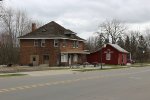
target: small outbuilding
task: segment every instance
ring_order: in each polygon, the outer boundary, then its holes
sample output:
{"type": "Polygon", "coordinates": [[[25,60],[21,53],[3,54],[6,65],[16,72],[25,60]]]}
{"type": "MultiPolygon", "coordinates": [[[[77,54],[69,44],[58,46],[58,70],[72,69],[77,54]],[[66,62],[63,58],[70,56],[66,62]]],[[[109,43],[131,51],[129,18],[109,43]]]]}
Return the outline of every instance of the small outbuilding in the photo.
{"type": "Polygon", "coordinates": [[[129,52],[125,50],[118,45],[116,44],[111,44],[109,43],[105,45],[106,46],[98,50],[87,55],[87,62],[92,64],[97,63],[101,63],[101,62],[105,64],[120,65],[126,65],[127,63],[127,55],[129,52]]]}

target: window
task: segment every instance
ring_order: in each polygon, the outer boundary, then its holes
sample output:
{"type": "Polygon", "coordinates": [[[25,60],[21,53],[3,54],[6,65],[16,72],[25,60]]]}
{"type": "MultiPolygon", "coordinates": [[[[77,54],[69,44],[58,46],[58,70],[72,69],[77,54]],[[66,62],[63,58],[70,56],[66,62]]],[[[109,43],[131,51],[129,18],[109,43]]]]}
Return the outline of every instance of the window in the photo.
{"type": "Polygon", "coordinates": [[[54,42],[54,47],[58,47],[59,43],[58,39],[55,39],[54,42]]]}
{"type": "Polygon", "coordinates": [[[106,60],[111,60],[111,53],[110,49],[107,49],[106,58],[106,60]]]}
{"type": "Polygon", "coordinates": [[[73,48],[78,48],[79,46],[79,41],[73,41],[73,48]]]}
{"type": "Polygon", "coordinates": [[[63,47],[66,47],[66,40],[64,38],[63,43],[63,47]]]}
{"type": "Polygon", "coordinates": [[[73,60],[75,62],[79,61],[78,60],[78,56],[79,55],[75,54],[73,60]]]}
{"type": "Polygon", "coordinates": [[[66,54],[61,54],[61,62],[68,62],[68,55],[66,54]]]}
{"type": "Polygon", "coordinates": [[[34,46],[36,46],[37,48],[38,44],[38,40],[34,40],[34,46]]]}
{"type": "Polygon", "coordinates": [[[111,53],[106,53],[106,60],[111,60],[111,53]]]}
{"type": "Polygon", "coordinates": [[[77,47],[76,46],[76,41],[73,41],[73,48],[77,47]]]}
{"type": "Polygon", "coordinates": [[[45,39],[42,39],[41,42],[41,47],[45,47],[45,39]]]}
{"type": "Polygon", "coordinates": [[[79,41],[76,41],[76,48],[80,47],[79,46],[79,41]]]}

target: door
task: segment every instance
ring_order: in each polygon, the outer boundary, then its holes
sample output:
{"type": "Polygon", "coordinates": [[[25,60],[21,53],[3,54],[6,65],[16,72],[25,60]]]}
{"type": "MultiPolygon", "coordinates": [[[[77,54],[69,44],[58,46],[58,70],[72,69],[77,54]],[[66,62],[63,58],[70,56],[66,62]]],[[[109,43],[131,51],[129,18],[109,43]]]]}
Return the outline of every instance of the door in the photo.
{"type": "Polygon", "coordinates": [[[43,55],[43,64],[49,64],[49,55],[43,55]]]}
{"type": "Polygon", "coordinates": [[[30,58],[30,63],[34,65],[32,66],[37,66],[39,63],[39,56],[37,55],[31,55],[30,58]]]}

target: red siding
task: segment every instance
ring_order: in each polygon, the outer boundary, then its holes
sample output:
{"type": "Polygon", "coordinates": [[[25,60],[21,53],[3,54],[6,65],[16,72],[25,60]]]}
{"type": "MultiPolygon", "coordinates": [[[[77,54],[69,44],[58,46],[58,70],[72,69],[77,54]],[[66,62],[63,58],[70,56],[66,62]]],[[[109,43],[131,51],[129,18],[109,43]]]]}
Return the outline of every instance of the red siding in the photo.
{"type": "MultiPolygon", "coordinates": [[[[109,64],[115,64],[113,65],[122,64],[126,64],[127,62],[127,54],[126,53],[122,53],[117,50],[111,46],[109,45],[106,46],[106,47],[102,49],[102,63],[109,64]],[[109,49],[111,53],[111,59],[110,60],[106,60],[106,51],[109,49]],[[123,60],[122,56],[123,54],[124,58],[123,60]]],[[[87,56],[87,61],[90,63],[98,62],[99,64],[101,61],[101,50],[98,51],[93,53],[92,53],[88,55],[87,56]]]]}

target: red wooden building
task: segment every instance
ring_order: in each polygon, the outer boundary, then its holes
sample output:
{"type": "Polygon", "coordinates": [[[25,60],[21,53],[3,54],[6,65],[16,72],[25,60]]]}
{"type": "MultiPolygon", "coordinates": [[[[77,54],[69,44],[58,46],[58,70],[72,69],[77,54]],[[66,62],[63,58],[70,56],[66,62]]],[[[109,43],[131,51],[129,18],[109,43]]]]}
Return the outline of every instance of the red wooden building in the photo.
{"type": "Polygon", "coordinates": [[[106,46],[102,48],[101,49],[91,53],[87,55],[87,61],[92,64],[93,63],[101,63],[102,60],[102,63],[106,64],[119,65],[126,65],[127,63],[127,56],[128,52],[116,44],[112,44],[108,43],[107,45],[106,43],[106,46]]]}

